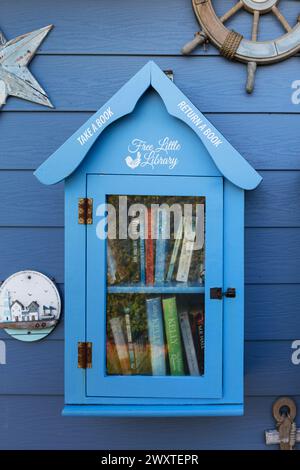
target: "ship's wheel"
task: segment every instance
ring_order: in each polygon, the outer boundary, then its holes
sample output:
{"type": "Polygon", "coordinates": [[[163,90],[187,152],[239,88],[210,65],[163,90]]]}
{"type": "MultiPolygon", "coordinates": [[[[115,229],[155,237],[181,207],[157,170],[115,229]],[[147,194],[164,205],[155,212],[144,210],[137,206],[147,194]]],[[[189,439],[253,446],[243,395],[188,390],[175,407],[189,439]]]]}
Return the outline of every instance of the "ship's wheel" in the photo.
{"type": "Polygon", "coordinates": [[[254,87],[255,73],[258,64],[270,64],[284,60],[293,55],[300,50],[300,15],[296,20],[296,25],[292,27],[280,10],[278,6],[281,0],[240,0],[222,16],[218,17],[214,9],[212,0],[192,0],[194,11],[201,26],[202,30],[196,33],[194,39],[183,47],[182,54],[190,54],[196,47],[209,41],[217,47],[222,55],[231,60],[237,60],[248,64],[248,76],[246,88],[247,92],[251,93],[254,87]],[[267,41],[258,41],[260,15],[273,14],[281,24],[286,33],[278,38],[267,41]],[[253,15],[251,39],[244,38],[241,34],[226,28],[225,23],[238,12],[243,9],[253,15]]]}

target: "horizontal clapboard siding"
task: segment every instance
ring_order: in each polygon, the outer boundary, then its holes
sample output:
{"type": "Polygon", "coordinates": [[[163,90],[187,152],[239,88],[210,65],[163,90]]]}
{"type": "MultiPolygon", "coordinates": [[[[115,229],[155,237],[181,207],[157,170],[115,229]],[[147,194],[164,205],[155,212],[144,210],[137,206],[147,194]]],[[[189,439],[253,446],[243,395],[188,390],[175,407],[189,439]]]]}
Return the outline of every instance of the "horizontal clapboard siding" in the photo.
{"type": "MultiPolygon", "coordinates": [[[[63,406],[63,397],[29,396],[22,397],[12,396],[2,396],[0,400],[0,409],[3,410],[0,423],[1,441],[1,448],[12,449],[44,449],[117,449],[168,449],[172,450],[183,449],[206,449],[210,450],[221,449],[254,449],[267,450],[264,441],[264,431],[268,429],[274,429],[274,421],[271,415],[271,408],[276,396],[253,398],[248,398],[245,405],[246,413],[244,417],[208,418],[137,419],[61,418],[60,413],[63,406]]],[[[300,398],[295,396],[298,409],[300,405],[300,398]]]]}
{"type": "Polygon", "coordinates": [[[300,284],[252,284],[245,286],[245,336],[247,340],[291,340],[299,337],[300,327],[300,318],[298,305],[300,305],[300,284]]]}
{"type": "MultiPolygon", "coordinates": [[[[257,170],[300,170],[300,160],[299,156],[300,142],[300,134],[297,130],[299,123],[299,116],[295,114],[278,115],[274,114],[220,114],[208,113],[207,117],[257,170]]],[[[7,113],[3,112],[1,116],[1,139],[2,149],[1,154],[0,169],[35,169],[44,161],[74,132],[90,117],[92,113],[86,112],[61,113],[57,112],[44,112],[26,113],[26,120],[22,112],[7,113]],[[14,138],[17,131],[19,138],[14,138]]]]}
{"type": "MultiPolygon", "coordinates": [[[[247,341],[256,340],[279,340],[292,341],[297,339],[297,334],[300,330],[300,317],[298,309],[298,305],[300,305],[300,284],[270,284],[266,285],[254,284],[246,284],[245,289],[245,317],[246,321],[245,328],[245,337],[247,341]]],[[[64,336],[64,323],[63,318],[58,325],[46,341],[63,340],[64,336]]],[[[3,330],[0,330],[0,339],[6,340],[9,338],[3,330]]],[[[59,283],[58,288],[63,298],[64,290],[64,286],[59,283]]]]}
{"type": "MultiPolygon", "coordinates": [[[[142,2],[138,0],[121,0],[77,0],[48,2],[3,0],[1,4],[2,28],[8,39],[53,22],[55,27],[41,47],[30,68],[47,91],[55,106],[53,111],[12,97],[1,111],[0,206],[0,280],[19,270],[36,269],[55,279],[63,297],[64,275],[63,184],[50,187],[41,186],[31,173],[134,74],[148,59],[154,59],[162,69],[173,69],[175,82],[190,99],[262,175],[264,179],[260,187],[246,195],[245,352],[245,392],[247,396],[244,418],[152,419],[62,419],[64,320],[48,338],[36,344],[26,344],[9,339],[5,332],[0,331],[0,339],[5,341],[7,349],[7,365],[0,367],[0,449],[7,449],[81,449],[101,448],[106,449],[266,449],[263,431],[275,427],[270,408],[278,395],[295,396],[299,406],[299,368],[291,363],[292,341],[298,339],[300,330],[300,168],[299,106],[292,103],[292,82],[300,80],[299,56],[272,67],[258,68],[255,92],[249,97],[244,91],[246,72],[245,65],[225,61],[212,45],[205,51],[200,47],[188,58],[180,57],[180,49],[199,28],[189,0],[177,0],[142,2]]],[[[280,23],[269,14],[261,22],[260,39],[268,39],[282,34],[280,23]]],[[[249,38],[251,27],[249,14],[243,12],[227,24],[249,38]]],[[[280,8],[293,26],[299,11],[298,2],[281,2],[280,8]]],[[[236,0],[214,0],[217,12],[222,15],[236,0]]]]}
{"type": "MultiPolygon", "coordinates": [[[[300,228],[246,228],[246,269],[245,278],[247,283],[288,284],[300,283],[300,228]]],[[[4,279],[15,270],[19,270],[25,267],[40,270],[53,277],[60,283],[64,283],[64,263],[63,242],[64,232],[63,228],[51,228],[43,227],[35,228],[27,227],[18,229],[7,227],[0,229],[0,245],[5,248],[2,253],[0,269],[0,279],[4,279]]]]}
{"type": "MultiPolygon", "coordinates": [[[[54,53],[109,54],[156,54],[163,55],[178,54],[183,44],[193,38],[194,32],[199,30],[199,26],[196,20],[191,7],[191,1],[182,0],[141,2],[137,0],[126,0],[126,9],[122,0],[87,0],[83,3],[79,0],[72,0],[72,7],[67,9],[60,0],[52,0],[50,4],[36,0],[30,0],[30,9],[24,1],[15,9],[15,3],[8,0],[3,0],[1,8],[2,14],[5,19],[5,32],[10,38],[20,34],[20,24],[23,33],[50,23],[55,23],[55,31],[40,49],[44,53],[54,53]]],[[[260,36],[262,40],[281,35],[283,30],[277,20],[268,15],[261,20],[260,36]]],[[[249,38],[251,27],[249,15],[245,13],[241,13],[226,25],[237,30],[242,34],[249,38]]],[[[299,9],[296,1],[284,1],[280,7],[291,25],[295,24],[299,9]]],[[[236,0],[214,0],[216,11],[220,16],[234,4],[236,0]]],[[[208,54],[217,54],[215,48],[210,45],[208,54]]],[[[200,47],[196,54],[206,54],[200,47]]]]}
{"type": "MultiPolygon", "coordinates": [[[[51,186],[41,185],[31,171],[0,171],[0,208],[1,214],[0,227],[28,227],[32,226],[55,227],[64,227],[64,199],[63,184],[51,186]],[[6,207],[15,207],[14,211],[7,211],[6,207]]],[[[257,189],[246,194],[246,227],[300,227],[300,171],[261,171],[264,180],[257,189]]]]}
{"type": "Polygon", "coordinates": [[[31,70],[51,96],[56,112],[22,100],[11,98],[5,107],[3,113],[17,110],[37,112],[42,109],[47,113],[71,111],[96,111],[104,103],[151,58],[164,70],[173,69],[176,84],[193,102],[204,113],[212,112],[265,113],[273,112],[280,113],[284,112],[295,113],[299,112],[299,107],[292,102],[292,84],[299,76],[299,58],[295,57],[276,65],[276,74],[272,66],[259,68],[256,80],[255,99],[245,93],[246,68],[243,64],[233,63],[221,57],[170,57],[152,56],[148,58],[140,56],[127,56],[122,59],[118,56],[53,55],[36,57],[32,65],[31,70]]]}
{"type": "Polygon", "coordinates": [[[31,269],[43,272],[50,277],[54,278],[57,283],[64,283],[64,247],[63,243],[64,237],[64,233],[63,229],[51,228],[29,228],[21,228],[17,230],[13,228],[0,228],[0,245],[2,248],[0,270],[0,279],[3,280],[16,271],[27,269],[31,269]]]}
{"type": "MultiPolygon", "coordinates": [[[[64,344],[62,340],[43,341],[32,344],[6,340],[8,364],[17,364],[17,367],[4,367],[1,376],[0,395],[49,395],[63,395],[63,348],[64,344]]],[[[291,360],[292,349],[290,341],[253,341],[245,343],[245,392],[247,396],[290,395],[295,393],[299,384],[299,377],[291,360]]]]}

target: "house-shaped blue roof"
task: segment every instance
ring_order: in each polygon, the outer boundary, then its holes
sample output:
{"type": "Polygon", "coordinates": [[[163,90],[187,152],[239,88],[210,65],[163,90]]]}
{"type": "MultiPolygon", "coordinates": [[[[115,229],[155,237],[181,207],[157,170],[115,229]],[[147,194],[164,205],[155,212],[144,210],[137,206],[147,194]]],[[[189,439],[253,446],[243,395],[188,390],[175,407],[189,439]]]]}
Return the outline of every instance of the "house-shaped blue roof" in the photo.
{"type": "Polygon", "coordinates": [[[75,171],[84,159],[91,148],[100,135],[107,127],[118,119],[133,111],[137,102],[149,87],[153,88],[161,97],[169,114],[181,120],[195,132],[209,153],[216,166],[224,177],[240,188],[249,190],[255,188],[260,182],[262,178],[228,141],[224,137],[203,115],[152,60],[150,61],[134,76],[103,106],[82,126],[54,153],[36,170],[35,175],[43,184],[55,184],[65,179],[75,171]],[[84,144],[81,142],[84,135],[84,144]]]}

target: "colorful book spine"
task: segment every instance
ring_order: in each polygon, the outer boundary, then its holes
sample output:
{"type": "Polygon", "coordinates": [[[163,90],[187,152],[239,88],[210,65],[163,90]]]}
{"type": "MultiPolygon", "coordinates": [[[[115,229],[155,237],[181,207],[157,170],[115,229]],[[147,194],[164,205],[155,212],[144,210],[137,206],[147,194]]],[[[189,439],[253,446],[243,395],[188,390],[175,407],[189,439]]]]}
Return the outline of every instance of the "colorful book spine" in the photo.
{"type": "Polygon", "coordinates": [[[200,375],[204,375],[204,370],[205,348],[205,333],[204,316],[203,312],[202,312],[197,315],[196,325],[197,323],[197,331],[198,351],[198,355],[199,367],[200,375]]]}
{"type": "Polygon", "coordinates": [[[152,213],[151,209],[148,209],[147,218],[148,224],[147,222],[147,226],[146,249],[146,284],[154,284],[154,251],[152,235],[152,213]]]}
{"type": "Polygon", "coordinates": [[[176,280],[180,282],[187,282],[188,280],[191,263],[193,253],[195,236],[196,236],[195,230],[193,230],[193,225],[191,219],[187,218],[184,222],[184,237],[180,256],[178,269],[177,273],[176,280]]]}
{"type": "Polygon", "coordinates": [[[198,376],[200,375],[197,358],[191,328],[189,320],[188,312],[184,311],[180,312],[179,316],[182,335],[188,365],[189,371],[191,376],[198,376]]]}
{"type": "Polygon", "coordinates": [[[196,247],[197,245],[197,250],[202,250],[204,246],[205,238],[205,205],[203,204],[197,204],[196,210],[195,225],[195,229],[197,236],[196,247]]]}
{"type": "Polygon", "coordinates": [[[130,362],[127,344],[126,343],[122,327],[122,320],[119,316],[114,318],[110,319],[110,323],[112,331],[116,349],[118,356],[122,373],[126,375],[130,374],[130,362]]]}
{"type": "Polygon", "coordinates": [[[107,265],[108,279],[108,283],[110,284],[114,284],[116,281],[116,262],[111,248],[109,244],[107,246],[107,265]]]}
{"type": "MultiPolygon", "coordinates": [[[[194,313],[195,312],[190,312],[189,318],[190,318],[191,331],[192,333],[193,338],[196,338],[197,334],[196,316],[194,313]]],[[[196,343],[196,354],[198,358],[197,349],[197,341],[196,343]]]]}
{"type": "Polygon", "coordinates": [[[133,371],[136,369],[135,356],[133,343],[132,338],[131,322],[130,317],[130,311],[128,308],[124,309],[125,313],[125,321],[127,337],[128,350],[130,363],[130,367],[133,371]]]}
{"type": "Polygon", "coordinates": [[[180,330],[177,313],[176,301],[175,297],[163,299],[163,305],[165,328],[167,340],[169,359],[170,369],[171,375],[184,375],[184,367],[182,349],[180,333],[180,330]]]}
{"type": "Polygon", "coordinates": [[[146,300],[146,305],[148,324],[149,343],[150,343],[152,375],[166,375],[166,370],[165,347],[164,343],[163,322],[161,304],[161,297],[151,298],[146,300]]]}
{"type": "Polygon", "coordinates": [[[167,223],[167,214],[165,210],[157,210],[156,235],[156,243],[155,266],[155,283],[159,284],[164,281],[165,273],[166,247],[167,241],[166,235],[167,223]]]}
{"type": "Polygon", "coordinates": [[[133,263],[138,263],[138,240],[133,240],[133,255],[132,257],[133,263]]]}
{"type": "Polygon", "coordinates": [[[136,363],[136,374],[144,374],[145,372],[145,363],[147,363],[148,355],[147,349],[148,337],[147,338],[147,344],[144,335],[140,335],[135,341],[134,346],[135,357],[136,363]]]}
{"type": "Polygon", "coordinates": [[[145,252],[145,221],[144,217],[141,217],[140,224],[140,277],[141,283],[145,284],[146,280],[146,273],[145,252]]]}
{"type": "Polygon", "coordinates": [[[172,253],[168,270],[167,275],[167,281],[170,282],[172,281],[173,274],[179,250],[180,245],[182,240],[182,218],[181,216],[180,221],[178,228],[176,232],[173,250],[172,253]]]}
{"type": "Polygon", "coordinates": [[[135,358],[136,366],[136,372],[137,374],[140,373],[140,366],[142,361],[141,360],[142,348],[141,343],[139,339],[136,339],[133,345],[134,347],[135,358]]]}
{"type": "Polygon", "coordinates": [[[121,369],[118,356],[116,350],[114,343],[110,341],[107,339],[106,347],[107,357],[106,355],[107,361],[107,373],[110,375],[118,375],[121,373],[121,369]]]}

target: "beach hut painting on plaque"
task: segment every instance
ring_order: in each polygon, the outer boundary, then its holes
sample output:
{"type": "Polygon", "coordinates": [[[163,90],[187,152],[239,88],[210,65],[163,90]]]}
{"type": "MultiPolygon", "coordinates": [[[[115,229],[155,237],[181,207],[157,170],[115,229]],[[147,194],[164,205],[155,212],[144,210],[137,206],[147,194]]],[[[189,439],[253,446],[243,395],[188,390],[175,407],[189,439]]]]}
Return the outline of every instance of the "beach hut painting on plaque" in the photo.
{"type": "Polygon", "coordinates": [[[30,342],[42,339],[52,332],[59,320],[61,311],[61,302],[59,293],[53,281],[43,274],[39,272],[28,270],[24,270],[16,273],[7,278],[1,285],[0,290],[0,329],[3,329],[14,338],[23,341],[30,342]]]}

